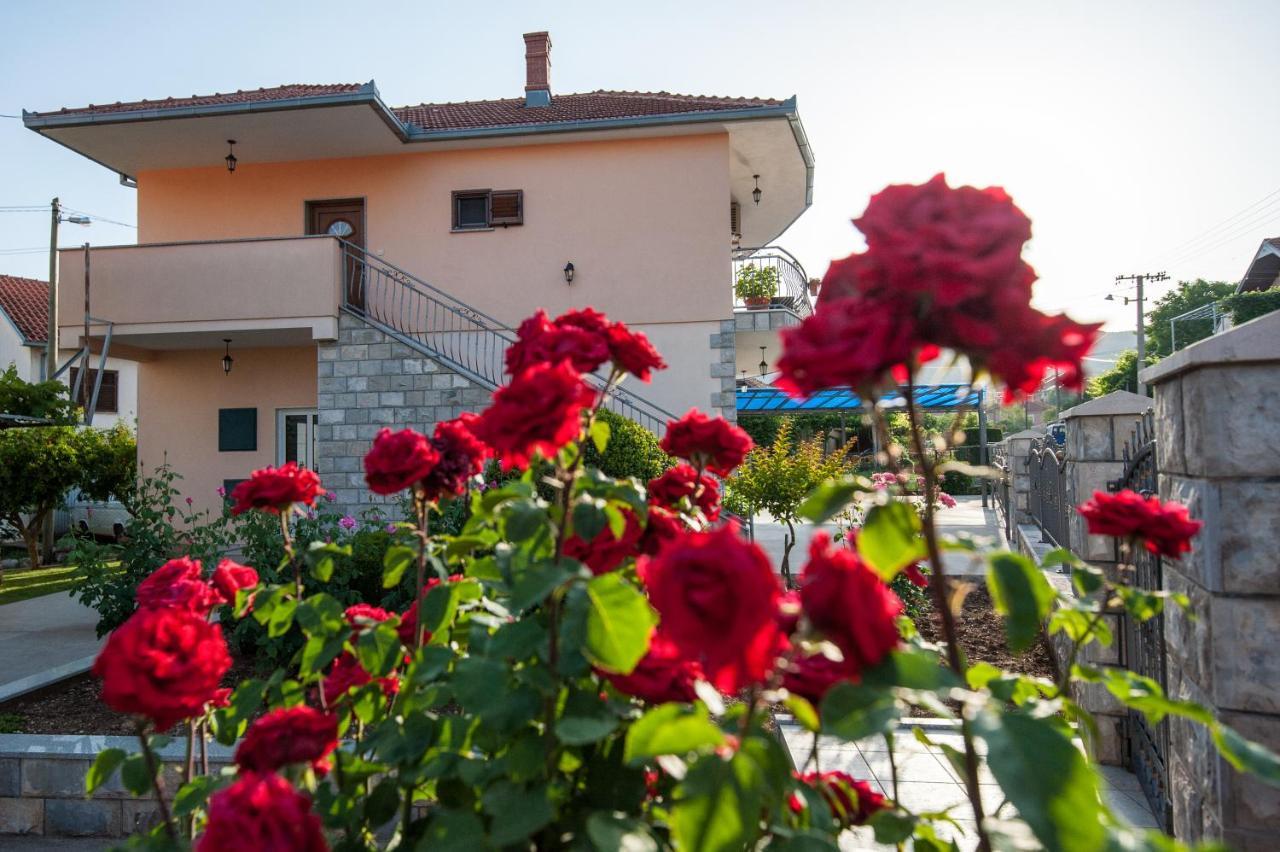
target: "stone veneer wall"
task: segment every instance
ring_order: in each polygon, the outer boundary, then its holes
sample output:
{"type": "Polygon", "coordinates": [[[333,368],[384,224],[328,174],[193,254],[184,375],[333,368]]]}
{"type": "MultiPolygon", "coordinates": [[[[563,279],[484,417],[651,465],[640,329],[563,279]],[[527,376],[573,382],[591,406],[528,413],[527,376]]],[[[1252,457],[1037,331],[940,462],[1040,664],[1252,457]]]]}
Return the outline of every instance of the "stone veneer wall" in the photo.
{"type": "MultiPolygon", "coordinates": [[[[717,359],[710,364],[710,376],[720,380],[720,392],[711,394],[710,406],[723,417],[731,422],[736,422],[736,330],[735,321],[731,319],[720,321],[720,332],[710,335],[710,346],[713,354],[717,359]]],[[[676,411],[676,416],[682,415],[684,411],[676,411]]]]}
{"type": "MultiPolygon", "coordinates": [[[[1142,379],[1154,389],[1161,497],[1185,502],[1204,527],[1183,559],[1164,561],[1163,588],[1190,596],[1192,618],[1171,606],[1165,616],[1168,692],[1173,698],[1194,700],[1212,708],[1221,720],[1249,738],[1280,752],[1280,549],[1280,349],[1280,313],[1270,314],[1184,349],[1143,372],[1142,379]]],[[[1169,768],[1175,834],[1184,841],[1218,839],[1237,850],[1275,850],[1280,836],[1280,794],[1254,778],[1237,773],[1217,753],[1203,727],[1171,717],[1169,768]]]]}
{"type": "Polygon", "coordinates": [[[370,506],[396,502],[367,492],[361,463],[375,434],[383,427],[397,429],[411,427],[429,435],[437,422],[453,418],[466,411],[478,411],[487,406],[492,392],[440,363],[395,340],[356,317],[344,313],[340,315],[338,341],[318,345],[318,416],[316,469],[325,485],[335,496],[335,509],[354,514],[370,506]]]}
{"type": "MultiPolygon", "coordinates": [[[[159,817],[153,799],[137,799],[123,787],[118,772],[89,799],[85,798],[85,775],[100,750],[115,747],[133,753],[138,748],[135,737],[60,735],[0,735],[0,849],[5,848],[5,835],[118,838],[154,827],[159,817]]],[[[185,742],[174,741],[158,752],[165,765],[165,785],[170,794],[181,784],[178,768],[184,758],[185,742]]],[[[210,767],[214,773],[231,762],[232,750],[213,742],[209,745],[210,767]]]]}

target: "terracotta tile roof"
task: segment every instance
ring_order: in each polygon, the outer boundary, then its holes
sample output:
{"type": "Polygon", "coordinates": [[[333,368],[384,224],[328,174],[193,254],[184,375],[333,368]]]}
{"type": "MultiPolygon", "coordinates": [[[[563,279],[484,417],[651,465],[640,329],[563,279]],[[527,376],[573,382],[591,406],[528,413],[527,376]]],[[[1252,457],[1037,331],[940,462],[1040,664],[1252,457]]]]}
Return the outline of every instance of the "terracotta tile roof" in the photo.
{"type": "MultiPolygon", "coordinates": [[[[685,95],[662,92],[601,91],[576,94],[553,94],[550,106],[529,108],[523,98],[418,105],[393,108],[392,112],[403,122],[424,130],[456,130],[576,121],[586,121],[711,112],[778,105],[784,102],[775,99],[685,95]]],[[[141,110],[162,110],[281,100],[353,93],[363,88],[360,84],[291,84],[276,87],[201,96],[147,100],[62,109],[33,115],[37,117],[55,116],[100,115],[141,110]]]]}
{"type": "Polygon", "coordinates": [[[779,105],[782,101],[771,99],[684,95],[661,92],[601,91],[576,94],[553,94],[549,107],[526,107],[523,98],[421,105],[393,108],[393,112],[404,122],[426,130],[468,129],[529,124],[610,119],[720,111],[779,105]]]}
{"type": "Polygon", "coordinates": [[[43,343],[48,340],[47,329],[49,292],[47,282],[28,278],[0,274],[0,308],[18,328],[26,343],[43,343]]]}
{"type": "Polygon", "coordinates": [[[269,101],[349,93],[356,92],[361,88],[361,84],[286,84],[280,86],[206,95],[125,102],[116,102],[112,104],[93,104],[80,108],[64,108],[34,115],[41,116],[70,115],[94,115],[141,110],[157,110],[269,101]]]}

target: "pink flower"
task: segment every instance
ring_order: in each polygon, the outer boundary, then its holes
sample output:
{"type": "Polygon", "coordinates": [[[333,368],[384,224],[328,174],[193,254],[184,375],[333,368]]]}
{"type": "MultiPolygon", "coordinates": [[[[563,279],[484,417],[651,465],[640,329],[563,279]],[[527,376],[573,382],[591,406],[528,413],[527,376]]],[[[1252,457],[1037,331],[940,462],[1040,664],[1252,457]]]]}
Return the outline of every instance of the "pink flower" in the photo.
{"type": "Polygon", "coordinates": [[[344,529],[349,530],[355,529],[358,525],[358,521],[351,515],[345,515],[338,521],[338,525],[344,529]]]}

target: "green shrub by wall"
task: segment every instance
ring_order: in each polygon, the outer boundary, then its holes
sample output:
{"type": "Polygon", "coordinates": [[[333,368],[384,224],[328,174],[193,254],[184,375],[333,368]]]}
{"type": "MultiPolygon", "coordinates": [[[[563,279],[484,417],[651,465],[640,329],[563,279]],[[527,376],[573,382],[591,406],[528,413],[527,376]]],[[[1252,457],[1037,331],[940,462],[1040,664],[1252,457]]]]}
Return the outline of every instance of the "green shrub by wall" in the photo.
{"type": "Polygon", "coordinates": [[[1273,287],[1267,290],[1263,291],[1241,293],[1231,296],[1224,300],[1224,306],[1231,317],[1234,325],[1239,325],[1255,318],[1280,310],[1280,287],[1273,287]]]}
{"type": "Polygon", "coordinates": [[[585,464],[597,467],[608,476],[616,478],[633,477],[644,483],[655,477],[674,464],[674,460],[660,449],[657,437],[646,428],[631,420],[607,410],[601,410],[598,417],[610,425],[610,437],[604,455],[599,454],[593,444],[588,441],[585,447],[585,464]]]}

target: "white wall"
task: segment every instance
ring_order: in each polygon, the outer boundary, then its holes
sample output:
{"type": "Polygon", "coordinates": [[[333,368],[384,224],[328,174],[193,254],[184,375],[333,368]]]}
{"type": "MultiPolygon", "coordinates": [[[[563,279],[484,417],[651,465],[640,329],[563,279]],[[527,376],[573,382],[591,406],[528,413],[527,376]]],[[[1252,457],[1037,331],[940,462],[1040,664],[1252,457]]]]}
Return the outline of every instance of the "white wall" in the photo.
{"type": "MultiPolygon", "coordinates": [[[[108,356],[106,370],[113,370],[119,373],[118,409],[117,413],[97,412],[93,419],[93,426],[98,427],[109,427],[120,421],[136,428],[138,405],[138,364],[133,361],[108,356]]],[[[75,352],[71,350],[61,350],[59,357],[59,367],[75,352]]],[[[100,355],[92,355],[90,359],[90,370],[97,370],[100,362],[100,355]]],[[[60,377],[64,384],[69,384],[71,371],[69,367],[66,372],[60,377]]],[[[79,363],[72,366],[80,367],[79,363]]]]}

